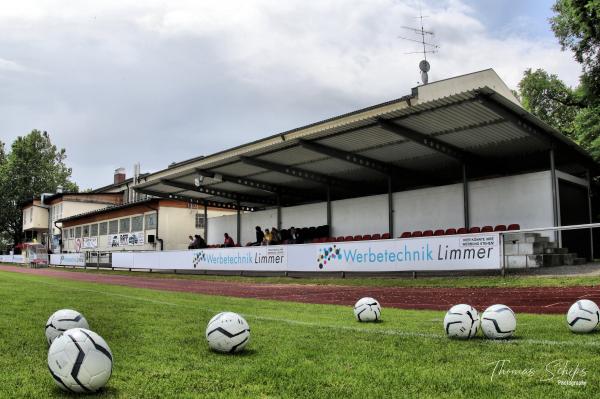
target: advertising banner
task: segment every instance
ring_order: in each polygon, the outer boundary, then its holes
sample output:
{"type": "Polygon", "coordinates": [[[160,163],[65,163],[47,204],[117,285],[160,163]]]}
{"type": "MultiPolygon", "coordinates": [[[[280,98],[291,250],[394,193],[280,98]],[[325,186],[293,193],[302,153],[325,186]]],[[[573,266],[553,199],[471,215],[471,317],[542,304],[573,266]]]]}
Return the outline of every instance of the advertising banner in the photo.
{"type": "Polygon", "coordinates": [[[144,232],[135,232],[131,233],[127,233],[108,235],[108,242],[110,247],[115,247],[136,246],[145,244],[145,237],[144,232]]]}
{"type": "Polygon", "coordinates": [[[90,249],[91,248],[97,248],[98,244],[98,238],[96,237],[87,237],[83,238],[83,243],[82,247],[90,249]]]}
{"type": "Polygon", "coordinates": [[[85,266],[85,255],[82,253],[64,253],[60,254],[50,254],[50,264],[54,265],[73,266],[85,266]]]}
{"type": "MultiPolygon", "coordinates": [[[[395,240],[358,241],[338,243],[325,243],[316,245],[312,253],[313,257],[309,263],[307,258],[301,262],[293,262],[293,266],[288,270],[309,271],[403,271],[440,270],[499,269],[501,264],[500,241],[498,232],[489,234],[440,236],[395,240]]],[[[304,258],[305,254],[301,253],[299,257],[304,258]]]]}
{"type": "Polygon", "coordinates": [[[501,246],[499,233],[460,235],[401,239],[294,245],[203,249],[199,250],[151,252],[113,252],[113,267],[156,269],[178,269],[254,271],[351,272],[437,271],[501,269],[501,246]]]}

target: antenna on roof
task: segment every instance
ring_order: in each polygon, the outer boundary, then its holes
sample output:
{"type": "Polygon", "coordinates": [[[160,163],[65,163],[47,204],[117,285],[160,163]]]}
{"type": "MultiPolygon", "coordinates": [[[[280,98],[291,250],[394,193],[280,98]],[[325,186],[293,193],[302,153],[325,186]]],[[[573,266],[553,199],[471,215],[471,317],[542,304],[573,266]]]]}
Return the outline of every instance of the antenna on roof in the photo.
{"type": "Polygon", "coordinates": [[[419,18],[421,23],[420,29],[403,25],[402,28],[409,30],[413,33],[421,36],[420,40],[399,36],[397,37],[403,40],[419,43],[422,45],[422,51],[416,51],[405,53],[406,54],[423,54],[423,59],[419,63],[419,68],[421,72],[421,80],[423,84],[428,84],[428,73],[430,69],[430,65],[427,59],[427,54],[431,54],[436,53],[439,46],[426,41],[426,36],[433,38],[434,32],[425,30],[424,28],[423,19],[429,17],[422,15],[421,5],[420,8],[420,14],[419,18]]]}

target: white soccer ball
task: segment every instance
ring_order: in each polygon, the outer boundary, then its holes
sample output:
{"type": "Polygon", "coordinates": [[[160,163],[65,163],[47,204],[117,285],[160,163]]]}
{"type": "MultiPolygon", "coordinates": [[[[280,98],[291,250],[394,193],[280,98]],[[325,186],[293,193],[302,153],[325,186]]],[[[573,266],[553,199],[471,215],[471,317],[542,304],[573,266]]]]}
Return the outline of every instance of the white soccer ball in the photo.
{"type": "Polygon", "coordinates": [[[481,317],[481,325],[483,333],[487,338],[496,339],[508,338],[512,336],[516,329],[516,318],[514,312],[507,305],[497,304],[489,307],[484,311],[481,317]]]}
{"type": "Polygon", "coordinates": [[[68,309],[61,309],[52,314],[48,320],[45,327],[45,334],[49,345],[59,336],[63,334],[64,331],[74,328],[80,328],[89,329],[88,322],[82,314],[74,310],[68,309]]]}
{"type": "Polygon", "coordinates": [[[206,338],[211,349],[220,352],[232,353],[242,351],[248,343],[250,339],[250,327],[244,318],[237,314],[232,312],[223,312],[214,316],[209,322],[206,329],[206,338]]]}
{"type": "Polygon", "coordinates": [[[381,316],[381,307],[378,301],[373,298],[369,297],[365,297],[357,301],[354,307],[354,314],[358,321],[363,322],[367,322],[376,321],[380,320],[381,316]]]}
{"type": "Polygon", "coordinates": [[[82,393],[94,392],[103,387],[110,377],[112,372],[113,358],[111,350],[102,337],[92,331],[81,328],[74,328],[66,331],[59,337],[53,341],[48,353],[48,364],[49,370],[57,385],[65,391],[82,393]]]}
{"type": "Polygon", "coordinates": [[[459,304],[452,307],[446,314],[444,318],[444,329],[448,337],[453,338],[459,338],[468,339],[475,336],[478,330],[480,321],[478,313],[472,306],[465,304],[459,304]]]}
{"type": "Polygon", "coordinates": [[[571,331],[578,333],[584,333],[591,332],[598,325],[600,317],[600,310],[596,303],[590,300],[582,299],[584,300],[579,300],[572,305],[568,311],[567,316],[567,323],[571,331]]]}

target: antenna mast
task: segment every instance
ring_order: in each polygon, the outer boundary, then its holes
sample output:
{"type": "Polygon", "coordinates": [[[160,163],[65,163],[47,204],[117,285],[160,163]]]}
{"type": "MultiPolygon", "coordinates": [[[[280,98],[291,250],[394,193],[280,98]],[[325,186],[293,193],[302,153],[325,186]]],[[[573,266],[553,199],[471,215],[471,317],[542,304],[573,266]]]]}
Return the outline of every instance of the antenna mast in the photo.
{"type": "Polygon", "coordinates": [[[421,72],[421,80],[423,84],[428,84],[428,73],[430,69],[430,65],[427,59],[427,53],[431,54],[436,53],[439,46],[426,41],[426,36],[433,38],[434,32],[425,30],[424,27],[423,19],[428,17],[422,15],[422,11],[420,6],[420,13],[419,18],[421,23],[419,28],[404,26],[401,27],[421,36],[421,40],[418,40],[400,36],[397,37],[404,40],[418,43],[422,45],[422,51],[417,51],[405,53],[406,54],[423,54],[423,59],[419,63],[419,68],[421,72]]]}

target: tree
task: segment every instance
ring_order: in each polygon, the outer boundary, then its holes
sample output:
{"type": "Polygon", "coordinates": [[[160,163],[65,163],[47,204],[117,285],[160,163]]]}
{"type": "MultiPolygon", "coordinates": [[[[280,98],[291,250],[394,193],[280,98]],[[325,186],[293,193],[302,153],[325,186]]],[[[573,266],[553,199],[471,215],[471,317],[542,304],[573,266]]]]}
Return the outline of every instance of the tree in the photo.
{"type": "Polygon", "coordinates": [[[552,29],[563,48],[573,51],[575,58],[583,67],[583,74],[581,78],[582,87],[586,95],[586,100],[597,105],[600,101],[600,0],[557,0],[553,7],[555,16],[550,19],[552,29]]]}
{"type": "Polygon", "coordinates": [[[21,242],[22,216],[20,204],[25,200],[45,192],[56,192],[58,186],[63,186],[65,190],[74,192],[78,191],[77,185],[69,180],[73,171],[65,165],[66,155],[65,149],[59,149],[52,144],[48,133],[35,130],[25,136],[19,137],[14,141],[8,154],[4,153],[3,144],[0,149],[0,232],[9,235],[14,243],[21,242]]]}
{"type": "Polygon", "coordinates": [[[578,140],[574,136],[573,123],[578,112],[582,105],[574,91],[558,78],[557,75],[551,75],[541,69],[537,69],[534,73],[530,68],[524,72],[524,76],[519,83],[519,96],[524,107],[545,122],[559,130],[574,140],[578,140]]]}

